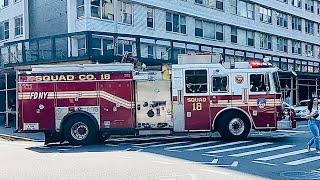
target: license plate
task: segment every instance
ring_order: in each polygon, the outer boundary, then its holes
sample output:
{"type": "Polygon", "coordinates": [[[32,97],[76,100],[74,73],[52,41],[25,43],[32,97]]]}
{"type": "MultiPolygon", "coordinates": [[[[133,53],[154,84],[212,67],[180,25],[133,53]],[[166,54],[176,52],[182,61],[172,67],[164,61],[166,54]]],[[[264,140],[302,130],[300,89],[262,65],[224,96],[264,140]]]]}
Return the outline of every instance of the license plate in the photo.
{"type": "Polygon", "coordinates": [[[23,126],[23,130],[39,130],[39,123],[24,123],[23,126]]]}

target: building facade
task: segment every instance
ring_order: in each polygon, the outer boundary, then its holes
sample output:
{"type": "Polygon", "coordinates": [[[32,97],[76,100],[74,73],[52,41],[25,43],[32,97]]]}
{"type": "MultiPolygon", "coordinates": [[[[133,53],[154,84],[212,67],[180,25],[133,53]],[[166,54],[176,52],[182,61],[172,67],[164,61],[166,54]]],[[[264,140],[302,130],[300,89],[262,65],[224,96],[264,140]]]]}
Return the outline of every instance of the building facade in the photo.
{"type": "MultiPolygon", "coordinates": [[[[80,0],[76,1],[68,1],[68,32],[91,31],[108,32],[139,35],[180,40],[224,47],[234,48],[245,51],[250,51],[294,58],[315,61],[320,61],[320,1],[308,0],[273,0],[269,1],[257,0],[248,1],[236,0],[138,0],[129,1],[108,0],[80,0]]],[[[245,60],[240,56],[233,60],[237,61],[245,60]]],[[[227,60],[234,58],[227,56],[227,60]]],[[[149,51],[152,51],[149,46],[149,51]]]]}
{"type": "Polygon", "coordinates": [[[28,16],[28,0],[0,0],[0,46],[4,44],[6,42],[17,41],[29,38],[28,33],[29,35],[28,16]]]}

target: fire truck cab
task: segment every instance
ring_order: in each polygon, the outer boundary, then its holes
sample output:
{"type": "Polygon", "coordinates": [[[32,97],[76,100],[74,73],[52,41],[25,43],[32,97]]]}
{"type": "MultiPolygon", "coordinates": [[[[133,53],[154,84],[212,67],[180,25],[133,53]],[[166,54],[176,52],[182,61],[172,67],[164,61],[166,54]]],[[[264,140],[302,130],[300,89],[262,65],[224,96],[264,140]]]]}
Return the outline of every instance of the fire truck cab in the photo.
{"type": "Polygon", "coordinates": [[[163,80],[161,71],[136,71],[132,64],[117,64],[59,65],[33,66],[30,71],[23,71],[18,73],[18,115],[17,122],[19,132],[45,132],[46,143],[68,141],[72,144],[88,144],[102,140],[111,135],[146,135],[218,131],[224,140],[240,140],[247,137],[251,129],[269,131],[274,130],[295,128],[295,122],[292,115],[289,111],[284,112],[281,103],[281,94],[277,68],[269,67],[253,67],[261,64],[251,64],[247,62],[231,64],[221,63],[219,54],[188,54],[179,56],[179,63],[171,67],[171,80],[163,80]]]}

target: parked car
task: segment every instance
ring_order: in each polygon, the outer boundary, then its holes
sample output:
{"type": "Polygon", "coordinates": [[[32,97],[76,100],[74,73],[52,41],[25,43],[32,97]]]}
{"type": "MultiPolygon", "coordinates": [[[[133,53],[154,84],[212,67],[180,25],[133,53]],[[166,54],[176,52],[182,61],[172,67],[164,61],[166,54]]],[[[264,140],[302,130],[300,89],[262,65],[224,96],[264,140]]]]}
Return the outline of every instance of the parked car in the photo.
{"type": "MultiPolygon", "coordinates": [[[[303,118],[307,115],[308,111],[308,104],[310,100],[303,100],[301,101],[300,101],[299,105],[294,106],[295,118],[297,120],[306,120],[306,118],[303,118]]],[[[320,105],[318,106],[319,108],[320,111],[320,105]]]]}

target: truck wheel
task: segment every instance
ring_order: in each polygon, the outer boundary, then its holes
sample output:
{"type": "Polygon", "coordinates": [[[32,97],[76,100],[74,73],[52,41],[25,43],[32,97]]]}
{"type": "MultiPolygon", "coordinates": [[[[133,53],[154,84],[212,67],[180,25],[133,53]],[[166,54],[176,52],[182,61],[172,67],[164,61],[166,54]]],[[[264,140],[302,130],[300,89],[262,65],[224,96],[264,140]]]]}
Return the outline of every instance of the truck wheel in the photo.
{"type": "Polygon", "coordinates": [[[63,129],[63,132],[66,139],[70,144],[75,145],[86,145],[95,143],[97,140],[97,136],[96,129],[94,124],[88,117],[80,115],[75,115],[68,119],[63,129]]]}
{"type": "Polygon", "coordinates": [[[227,113],[220,118],[218,122],[218,131],[222,138],[223,139],[227,141],[237,141],[241,140],[246,139],[250,131],[251,126],[250,122],[247,117],[244,117],[243,115],[236,113],[227,113]]]}

